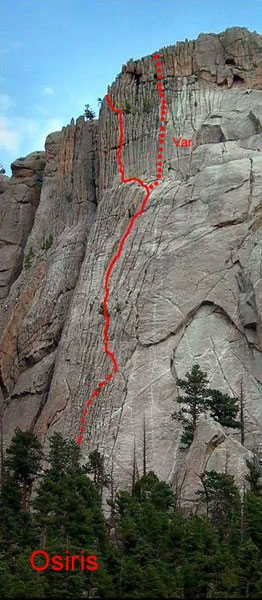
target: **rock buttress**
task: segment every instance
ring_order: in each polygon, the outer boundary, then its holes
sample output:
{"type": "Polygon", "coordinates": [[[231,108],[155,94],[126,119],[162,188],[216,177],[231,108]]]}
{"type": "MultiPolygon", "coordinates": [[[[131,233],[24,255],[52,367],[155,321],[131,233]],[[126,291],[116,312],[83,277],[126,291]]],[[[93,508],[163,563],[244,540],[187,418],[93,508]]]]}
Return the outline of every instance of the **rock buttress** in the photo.
{"type": "MultiPolygon", "coordinates": [[[[88,237],[95,216],[97,200],[97,149],[97,122],[87,123],[80,117],[76,123],[66,127],[60,132],[49,135],[46,142],[46,161],[39,205],[35,217],[24,251],[24,268],[12,285],[3,310],[0,360],[1,370],[1,387],[5,402],[5,431],[8,440],[17,424],[24,429],[34,427],[41,415],[48,396],[55,368],[56,356],[84,256],[88,237]]],[[[11,233],[16,236],[15,225],[11,233]]]]}
{"type": "MultiPolygon", "coordinates": [[[[117,486],[131,487],[134,451],[139,475],[143,469],[143,444],[145,423],[147,469],[177,486],[186,501],[192,503],[198,479],[195,474],[205,469],[229,470],[242,485],[250,450],[257,449],[262,441],[261,275],[262,117],[262,37],[245,29],[233,28],[221,34],[200,35],[196,41],[183,43],[159,50],[164,74],[163,83],[167,107],[163,178],[152,194],[144,214],[139,218],[110,279],[109,309],[111,318],[109,341],[119,363],[119,373],[91,406],[83,448],[84,457],[97,446],[104,455],[106,470],[112,472],[117,486]],[[237,431],[222,429],[208,417],[200,421],[195,439],[186,458],[180,451],[181,424],[170,419],[176,405],[176,376],[182,377],[195,361],[208,372],[211,385],[233,395],[244,394],[245,448],[237,431]],[[189,148],[176,147],[172,139],[181,137],[193,140],[189,148]]],[[[40,202],[27,246],[32,245],[34,256],[30,278],[24,272],[20,277],[21,295],[32,293],[22,315],[16,318],[16,308],[10,308],[6,340],[15,339],[12,361],[2,357],[3,382],[7,405],[6,431],[9,435],[25,414],[43,440],[56,431],[76,437],[85,400],[112,368],[103,351],[101,306],[104,274],[132,215],[140,205],[143,195],[136,183],[121,185],[116,158],[118,139],[117,118],[103,101],[98,124],[97,146],[85,147],[85,160],[90,157],[92,168],[85,165],[78,176],[73,147],[77,129],[68,127],[63,133],[64,142],[54,136],[49,137],[50,163],[46,167],[40,202]],[[47,253],[38,249],[51,232],[54,241],[47,253]],[[39,386],[45,381],[45,392],[38,392],[31,387],[35,376],[39,386]],[[63,193],[74,188],[73,201],[63,193]],[[71,189],[70,176],[79,183],[71,189]],[[8,327],[15,327],[15,334],[8,334],[8,327]]],[[[126,177],[138,177],[149,183],[155,180],[160,112],[153,56],[129,62],[108,91],[115,106],[124,110],[125,140],[123,156],[126,177]]],[[[96,126],[93,122],[90,135],[96,137],[96,126]]]]}

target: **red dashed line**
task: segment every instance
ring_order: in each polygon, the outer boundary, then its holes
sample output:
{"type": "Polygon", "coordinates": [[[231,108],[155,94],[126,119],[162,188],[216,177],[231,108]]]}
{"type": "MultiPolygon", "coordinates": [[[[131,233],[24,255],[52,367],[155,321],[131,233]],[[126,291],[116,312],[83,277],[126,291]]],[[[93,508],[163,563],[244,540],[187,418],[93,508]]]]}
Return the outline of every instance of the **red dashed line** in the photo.
{"type": "MultiPolygon", "coordinates": [[[[126,183],[137,182],[145,191],[145,195],[139,210],[131,218],[127,229],[120,242],[116,253],[113,257],[106,271],[104,281],[103,314],[105,322],[103,329],[104,351],[112,361],[113,367],[113,373],[106,376],[104,380],[99,383],[97,388],[92,392],[91,397],[86,402],[86,406],[83,411],[77,442],[79,445],[83,440],[83,434],[85,431],[86,418],[89,412],[87,407],[89,407],[105,385],[113,379],[114,374],[118,372],[118,364],[114,353],[109,348],[108,331],[110,324],[110,316],[108,312],[109,284],[111,275],[115,265],[122,253],[125,243],[133,228],[134,223],[144,211],[150,196],[150,192],[155,186],[159,185],[159,181],[155,181],[149,185],[145,184],[141,179],[134,177],[130,178],[126,178],[122,159],[124,136],[123,113],[122,109],[117,109],[113,104],[109,95],[107,93],[106,100],[111,111],[117,114],[118,120],[119,135],[118,148],[116,153],[120,177],[122,183],[126,183]]],[[[166,108],[166,102],[161,81],[162,79],[162,67],[159,55],[155,53],[154,58],[156,62],[157,81],[157,88],[159,97],[163,99],[161,103],[161,113],[160,122],[165,122],[166,108]]],[[[159,145],[158,150],[157,179],[162,179],[163,151],[163,147],[165,135],[165,126],[160,124],[159,145]]]]}

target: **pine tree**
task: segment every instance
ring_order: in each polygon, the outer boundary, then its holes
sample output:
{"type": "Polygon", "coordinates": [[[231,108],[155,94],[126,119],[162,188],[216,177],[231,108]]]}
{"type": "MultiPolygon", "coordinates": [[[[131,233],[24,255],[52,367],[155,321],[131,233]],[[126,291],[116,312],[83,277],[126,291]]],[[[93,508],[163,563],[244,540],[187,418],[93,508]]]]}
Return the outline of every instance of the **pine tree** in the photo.
{"type": "Polygon", "coordinates": [[[199,490],[196,492],[201,502],[206,504],[207,514],[213,524],[218,525],[221,533],[227,535],[229,531],[229,526],[237,521],[240,526],[241,508],[241,504],[239,491],[234,482],[233,476],[225,473],[218,473],[213,470],[202,474],[201,479],[204,490],[199,490]]]}
{"type": "Polygon", "coordinates": [[[250,476],[247,476],[247,480],[249,481],[250,485],[250,490],[247,491],[245,497],[245,504],[244,508],[246,524],[246,528],[249,535],[251,539],[256,546],[259,550],[262,557],[262,522],[261,518],[262,510],[262,493],[259,481],[257,477],[257,470],[253,471],[252,464],[251,462],[250,472],[250,476]]]}
{"type": "Polygon", "coordinates": [[[150,472],[135,483],[133,495],[123,491],[119,492],[116,497],[114,507],[116,515],[116,521],[119,557],[114,574],[114,581],[116,592],[116,597],[156,597],[171,597],[171,587],[174,591],[176,578],[168,567],[167,536],[170,520],[173,511],[174,497],[171,489],[165,482],[159,481],[154,473],[150,472]]]}
{"type": "Polygon", "coordinates": [[[185,448],[189,447],[193,440],[198,420],[201,413],[206,413],[209,409],[212,417],[223,426],[241,428],[241,423],[235,419],[238,412],[237,398],[231,398],[226,394],[224,394],[218,390],[209,388],[208,383],[207,373],[201,371],[200,366],[197,364],[192,367],[191,372],[187,372],[184,379],[177,378],[177,386],[184,392],[183,396],[179,394],[176,401],[184,405],[179,411],[172,414],[172,418],[176,418],[183,423],[183,429],[181,441],[185,448]]]}
{"type": "Polygon", "coordinates": [[[251,492],[258,496],[262,496],[262,487],[261,470],[259,466],[259,463],[256,457],[254,456],[252,461],[247,460],[246,463],[249,470],[249,472],[245,477],[250,486],[250,488],[251,492]]]}
{"type": "Polygon", "coordinates": [[[219,572],[223,572],[225,566],[225,562],[218,558],[218,555],[220,546],[218,537],[216,532],[210,521],[192,513],[187,519],[184,519],[183,528],[183,537],[179,544],[182,546],[183,552],[180,549],[179,563],[181,566],[181,572],[183,580],[184,598],[204,598],[213,597],[215,583],[219,576],[219,572]],[[209,595],[212,590],[212,596],[209,595]]]}
{"type": "Polygon", "coordinates": [[[41,448],[36,435],[29,431],[23,432],[17,427],[10,446],[6,451],[7,457],[4,463],[4,468],[9,470],[9,476],[13,478],[14,482],[21,487],[22,505],[23,510],[27,509],[28,497],[31,492],[33,483],[37,476],[39,469],[42,456],[41,448]]]}
{"type": "Polygon", "coordinates": [[[241,423],[235,419],[239,410],[238,404],[239,400],[238,398],[230,398],[230,396],[215,389],[210,389],[210,396],[208,400],[208,405],[211,411],[211,417],[223,426],[228,427],[237,428],[241,429],[241,423]]]}
{"type": "Polygon", "coordinates": [[[249,537],[245,542],[242,547],[239,548],[238,558],[239,580],[239,597],[244,598],[261,598],[262,596],[261,564],[261,556],[257,547],[253,541],[249,537]]]}
{"type": "Polygon", "coordinates": [[[53,572],[47,569],[44,576],[49,597],[80,597],[85,591],[89,593],[93,589],[105,585],[105,580],[102,574],[104,569],[102,561],[106,559],[107,545],[106,529],[100,505],[100,499],[95,484],[86,476],[87,470],[86,465],[81,465],[80,447],[72,440],[64,440],[60,434],[54,434],[50,440],[50,450],[48,460],[48,466],[37,489],[36,497],[34,501],[35,519],[39,529],[39,534],[41,541],[41,547],[47,551],[49,555],[64,555],[67,548],[71,554],[79,555],[80,550],[85,550],[86,555],[91,554],[99,557],[99,572],[89,572],[77,570],[73,572],[53,572]]]}
{"type": "Polygon", "coordinates": [[[181,441],[188,448],[193,440],[196,427],[200,413],[205,411],[208,406],[207,402],[208,396],[208,383],[207,374],[201,371],[200,366],[197,364],[192,367],[191,372],[187,372],[184,379],[177,378],[176,382],[179,389],[183,391],[184,395],[178,395],[177,400],[179,403],[184,405],[179,411],[172,414],[172,418],[176,418],[183,423],[184,429],[182,434],[181,441]]]}
{"type": "Polygon", "coordinates": [[[85,107],[84,115],[86,119],[90,121],[94,120],[96,116],[94,111],[92,109],[89,104],[86,104],[85,107]]]}
{"type": "Polygon", "coordinates": [[[48,460],[49,465],[45,471],[37,491],[37,495],[34,502],[37,520],[42,527],[42,531],[47,530],[49,539],[53,537],[62,541],[66,541],[71,537],[79,546],[91,544],[94,537],[99,534],[99,521],[104,534],[100,507],[100,503],[97,491],[93,483],[86,476],[87,468],[80,464],[80,447],[72,440],[64,440],[60,434],[55,433],[50,440],[50,450],[48,460]]]}
{"type": "Polygon", "coordinates": [[[86,472],[93,475],[94,479],[93,480],[95,485],[99,491],[100,498],[102,498],[103,487],[108,487],[111,483],[111,475],[105,472],[104,461],[103,457],[97,449],[96,449],[90,453],[88,458],[88,462],[86,468],[86,472]]]}
{"type": "Polygon", "coordinates": [[[23,432],[16,428],[11,444],[6,453],[7,457],[4,462],[4,476],[1,487],[0,508],[0,554],[1,558],[0,579],[0,589],[3,597],[7,596],[23,598],[30,597],[30,588],[35,590],[36,598],[42,593],[41,585],[34,585],[35,575],[29,567],[30,548],[34,547],[37,543],[37,533],[29,507],[29,497],[33,483],[37,477],[42,454],[38,440],[32,432],[23,432]]]}

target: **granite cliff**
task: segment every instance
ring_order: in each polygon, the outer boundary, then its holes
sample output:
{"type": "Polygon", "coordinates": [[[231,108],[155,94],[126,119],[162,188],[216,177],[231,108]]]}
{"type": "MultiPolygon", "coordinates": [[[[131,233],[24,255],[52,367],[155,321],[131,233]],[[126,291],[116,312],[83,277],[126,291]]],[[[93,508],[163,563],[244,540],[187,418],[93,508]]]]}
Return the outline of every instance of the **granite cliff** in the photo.
{"type": "MultiPolygon", "coordinates": [[[[134,452],[138,471],[142,471],[144,427],[146,434],[147,468],[174,485],[180,485],[184,500],[192,501],[199,482],[198,476],[205,468],[231,472],[241,486],[251,450],[258,452],[262,441],[262,287],[261,268],[262,232],[262,36],[240,28],[231,28],[220,34],[201,34],[196,41],[180,43],[160,50],[167,107],[163,177],[151,196],[145,211],[138,220],[112,275],[109,303],[110,317],[109,343],[118,360],[119,372],[91,407],[85,436],[81,446],[84,456],[97,445],[104,454],[107,470],[112,470],[116,485],[131,486],[134,452]],[[237,397],[242,390],[245,428],[244,445],[237,430],[226,430],[209,417],[200,419],[193,445],[185,455],[179,451],[181,424],[171,420],[177,393],[176,382],[196,361],[207,372],[212,386],[237,397]],[[189,147],[175,146],[173,138],[193,139],[189,147]]],[[[134,183],[123,185],[120,181],[116,156],[118,141],[117,119],[103,100],[98,121],[86,122],[83,117],[46,138],[46,152],[36,152],[13,163],[11,179],[0,174],[0,284],[1,306],[0,392],[4,415],[4,437],[7,444],[16,426],[34,429],[44,444],[55,430],[76,438],[85,399],[111,369],[110,361],[103,351],[103,316],[101,308],[104,273],[124,231],[142,199],[141,189],[134,183]]],[[[115,105],[124,109],[125,140],[123,158],[127,177],[140,177],[148,184],[155,179],[159,121],[159,105],[153,55],[136,61],[129,60],[108,91],[115,105]]]]}

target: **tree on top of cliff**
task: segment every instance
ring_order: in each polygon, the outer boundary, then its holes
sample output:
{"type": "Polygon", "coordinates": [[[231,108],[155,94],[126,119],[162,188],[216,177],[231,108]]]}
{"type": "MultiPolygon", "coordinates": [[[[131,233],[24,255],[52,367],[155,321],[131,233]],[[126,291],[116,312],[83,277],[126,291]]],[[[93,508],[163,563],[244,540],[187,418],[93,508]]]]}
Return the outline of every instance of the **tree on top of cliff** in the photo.
{"type": "Polygon", "coordinates": [[[87,120],[94,120],[96,116],[95,113],[92,109],[89,104],[86,104],[85,107],[84,115],[87,120]]]}
{"type": "Polygon", "coordinates": [[[5,174],[6,171],[5,170],[2,164],[0,162],[0,174],[5,174]]]}

